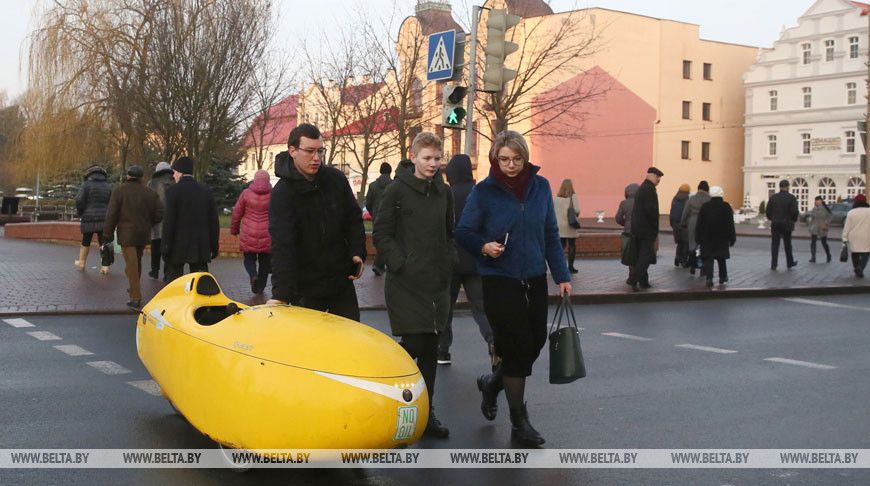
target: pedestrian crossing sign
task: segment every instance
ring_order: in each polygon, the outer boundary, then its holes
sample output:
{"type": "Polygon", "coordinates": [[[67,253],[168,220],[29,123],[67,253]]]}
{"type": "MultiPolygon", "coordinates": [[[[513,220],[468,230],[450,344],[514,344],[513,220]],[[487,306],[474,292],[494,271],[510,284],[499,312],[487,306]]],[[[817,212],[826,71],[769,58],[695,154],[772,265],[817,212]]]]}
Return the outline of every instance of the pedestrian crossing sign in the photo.
{"type": "Polygon", "coordinates": [[[455,30],[451,30],[442,32],[431,34],[428,42],[427,81],[436,81],[451,78],[453,73],[453,61],[455,42],[455,30]]]}

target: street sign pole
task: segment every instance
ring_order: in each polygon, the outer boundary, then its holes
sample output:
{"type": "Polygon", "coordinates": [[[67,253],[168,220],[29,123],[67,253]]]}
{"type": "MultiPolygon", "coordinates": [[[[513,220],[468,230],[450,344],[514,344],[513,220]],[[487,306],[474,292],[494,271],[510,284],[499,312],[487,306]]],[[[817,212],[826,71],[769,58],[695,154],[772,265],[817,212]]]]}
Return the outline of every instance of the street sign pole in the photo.
{"type": "Polygon", "coordinates": [[[472,20],[471,39],[469,45],[470,52],[469,59],[469,73],[466,118],[466,123],[465,154],[471,156],[471,151],[473,132],[473,117],[477,78],[476,73],[476,57],[478,41],[478,24],[481,11],[481,7],[474,5],[472,11],[472,20]]]}

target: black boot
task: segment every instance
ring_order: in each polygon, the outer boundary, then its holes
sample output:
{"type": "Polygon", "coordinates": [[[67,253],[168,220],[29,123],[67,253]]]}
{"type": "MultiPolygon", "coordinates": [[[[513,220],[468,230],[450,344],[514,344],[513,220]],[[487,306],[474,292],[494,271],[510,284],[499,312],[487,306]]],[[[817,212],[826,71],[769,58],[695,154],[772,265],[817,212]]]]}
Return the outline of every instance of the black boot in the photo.
{"type": "Polygon", "coordinates": [[[496,418],[498,409],[497,398],[503,387],[500,373],[496,371],[492,374],[482,375],[477,379],[477,385],[482,394],[481,409],[483,415],[486,419],[491,421],[496,418]]]}
{"type": "Polygon", "coordinates": [[[441,423],[435,415],[434,408],[430,406],[428,421],[423,435],[436,438],[447,438],[449,435],[449,429],[441,423]]]}
{"type": "Polygon", "coordinates": [[[519,409],[510,408],[510,417],[512,429],[511,434],[512,440],[516,440],[527,446],[538,446],[545,443],[545,439],[534,429],[530,422],[526,405],[525,404],[519,409]]]}

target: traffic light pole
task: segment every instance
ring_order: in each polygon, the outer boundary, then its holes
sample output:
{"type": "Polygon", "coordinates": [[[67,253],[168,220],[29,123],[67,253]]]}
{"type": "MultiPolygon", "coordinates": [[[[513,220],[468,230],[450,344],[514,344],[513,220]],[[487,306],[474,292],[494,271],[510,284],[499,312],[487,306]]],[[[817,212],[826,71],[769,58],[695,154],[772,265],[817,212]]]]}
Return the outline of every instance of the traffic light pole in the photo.
{"type": "MultiPolygon", "coordinates": [[[[865,194],[870,194],[869,189],[870,191],[870,142],[868,142],[869,136],[865,136],[865,165],[864,170],[865,194]]],[[[867,61],[868,73],[867,86],[868,90],[867,103],[867,113],[865,113],[865,130],[870,129],[870,44],[868,44],[868,63],[867,61]]],[[[870,15],[868,15],[868,41],[870,41],[870,15]]]]}
{"type": "Polygon", "coordinates": [[[471,39],[469,45],[470,52],[469,59],[469,74],[467,100],[466,119],[466,129],[465,148],[464,153],[470,156],[471,152],[473,132],[473,117],[477,78],[476,67],[476,57],[478,41],[478,29],[479,17],[481,13],[481,7],[474,5],[472,11],[472,20],[471,39]]]}

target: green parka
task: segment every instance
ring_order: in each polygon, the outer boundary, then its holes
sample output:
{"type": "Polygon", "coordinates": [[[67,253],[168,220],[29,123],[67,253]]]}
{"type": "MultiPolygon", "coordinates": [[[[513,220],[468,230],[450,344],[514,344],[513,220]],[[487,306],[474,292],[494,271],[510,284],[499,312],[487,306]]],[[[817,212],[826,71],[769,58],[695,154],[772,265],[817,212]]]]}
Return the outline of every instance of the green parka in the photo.
{"type": "Polygon", "coordinates": [[[450,303],[450,281],[452,270],[458,259],[452,235],[453,225],[453,199],[449,187],[444,183],[440,169],[431,180],[415,178],[413,163],[404,160],[396,170],[396,179],[384,191],[373,230],[373,241],[387,268],[384,293],[393,335],[433,333],[444,329],[448,319],[450,303]]]}

